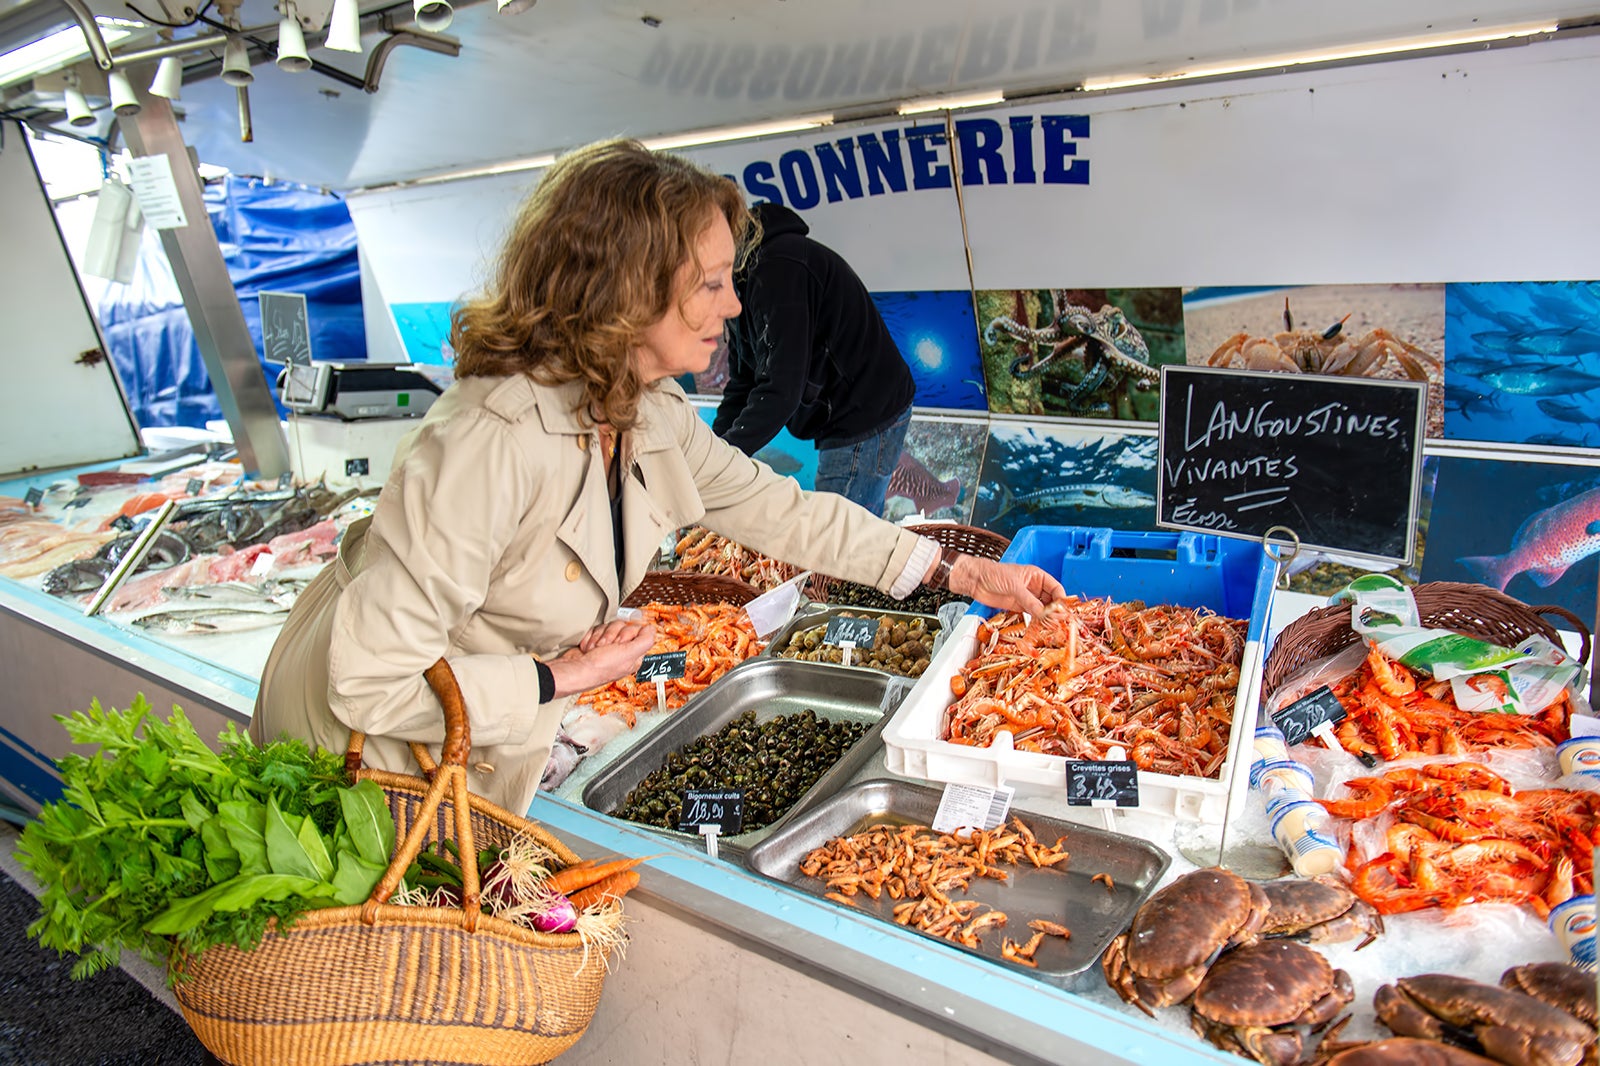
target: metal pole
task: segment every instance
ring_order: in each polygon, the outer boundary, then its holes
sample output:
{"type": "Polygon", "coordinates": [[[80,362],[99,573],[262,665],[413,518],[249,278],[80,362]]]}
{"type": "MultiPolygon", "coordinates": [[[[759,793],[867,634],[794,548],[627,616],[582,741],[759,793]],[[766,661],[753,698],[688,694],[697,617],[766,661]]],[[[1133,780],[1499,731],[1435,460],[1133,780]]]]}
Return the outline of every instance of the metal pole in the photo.
{"type": "Polygon", "coordinates": [[[166,154],[187,225],[159,231],[205,364],[243,465],[252,476],[271,478],[291,470],[291,459],[276,408],[204,204],[200,182],[168,101],[140,91],[141,112],[118,120],[128,146],[136,157],[166,154]]]}

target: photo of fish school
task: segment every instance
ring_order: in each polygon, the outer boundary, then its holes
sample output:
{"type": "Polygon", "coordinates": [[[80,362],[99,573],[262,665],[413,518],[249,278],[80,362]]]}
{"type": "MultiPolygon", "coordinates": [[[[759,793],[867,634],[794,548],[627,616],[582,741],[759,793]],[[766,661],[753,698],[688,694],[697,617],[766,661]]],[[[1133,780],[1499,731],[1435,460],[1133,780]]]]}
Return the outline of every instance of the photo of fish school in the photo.
{"type": "Polygon", "coordinates": [[[0,307],[10,343],[0,462],[0,911],[17,944],[0,1016],[0,1061],[229,1065],[801,1062],[1583,1064],[1596,1056],[1595,859],[1600,842],[1600,735],[1589,662],[1600,623],[1600,252],[1585,101],[1600,97],[1600,8],[1522,1],[1357,6],[1331,25],[1312,4],[888,3],[569,5],[533,0],[226,0],[195,7],[20,0],[0,16],[0,307]]]}

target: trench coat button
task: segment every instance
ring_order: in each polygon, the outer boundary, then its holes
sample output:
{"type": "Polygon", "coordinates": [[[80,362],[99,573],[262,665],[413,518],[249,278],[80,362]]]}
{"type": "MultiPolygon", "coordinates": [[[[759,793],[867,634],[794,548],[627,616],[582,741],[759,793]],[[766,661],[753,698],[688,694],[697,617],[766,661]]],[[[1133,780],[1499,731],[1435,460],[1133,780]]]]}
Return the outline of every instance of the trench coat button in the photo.
{"type": "Polygon", "coordinates": [[[495,770],[494,765],[485,761],[481,761],[474,764],[474,769],[480,773],[487,775],[492,774],[495,770]]]}
{"type": "Polygon", "coordinates": [[[583,435],[579,435],[576,439],[577,447],[582,451],[587,451],[589,444],[589,440],[587,436],[583,435]]]}
{"type": "Polygon", "coordinates": [[[576,581],[579,577],[582,569],[578,561],[574,560],[568,563],[565,569],[565,578],[570,582],[576,581]]]}

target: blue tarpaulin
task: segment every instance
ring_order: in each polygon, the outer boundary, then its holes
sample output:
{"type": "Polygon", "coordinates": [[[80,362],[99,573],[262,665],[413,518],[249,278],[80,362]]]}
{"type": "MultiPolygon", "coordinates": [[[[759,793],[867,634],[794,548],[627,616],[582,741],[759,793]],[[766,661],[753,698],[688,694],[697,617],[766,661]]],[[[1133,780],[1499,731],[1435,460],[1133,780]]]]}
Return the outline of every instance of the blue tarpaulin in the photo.
{"type": "MultiPolygon", "coordinates": [[[[303,294],[307,299],[312,357],[322,361],[364,360],[366,352],[355,229],[344,201],[308,187],[229,176],[206,186],[203,198],[260,360],[263,352],[258,294],[264,291],[303,294]]],[[[199,426],[222,415],[157,231],[145,227],[134,279],[126,285],[111,284],[97,308],[105,340],[136,420],[140,427],[199,426]]],[[[261,361],[267,382],[276,381],[279,366],[261,361]]]]}

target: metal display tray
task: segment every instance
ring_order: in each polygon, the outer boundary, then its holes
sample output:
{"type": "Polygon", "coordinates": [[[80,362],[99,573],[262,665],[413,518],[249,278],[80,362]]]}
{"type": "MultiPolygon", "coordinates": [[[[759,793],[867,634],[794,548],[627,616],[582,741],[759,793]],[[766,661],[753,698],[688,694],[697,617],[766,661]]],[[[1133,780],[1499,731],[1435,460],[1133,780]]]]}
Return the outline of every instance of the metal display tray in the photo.
{"type": "MultiPolygon", "coordinates": [[[[870,723],[870,728],[789,810],[767,826],[719,839],[718,852],[737,859],[745,850],[844,785],[881,749],[880,732],[890,713],[910,688],[899,678],[877,671],[841,669],[832,665],[780,659],[751,658],[731,669],[614,763],[597,774],[584,789],[580,801],[589,808],[606,815],[621,806],[630,792],[672,755],[702,736],[716,731],[749,710],[755,710],[758,723],[810,709],[829,721],[845,720],[870,723]]],[[[698,846],[701,836],[642,824],[640,828],[698,846]]]]}
{"type": "MultiPolygon", "coordinates": [[[[835,617],[885,617],[899,621],[918,619],[940,628],[934,635],[935,643],[944,633],[937,615],[849,606],[820,606],[814,604],[796,615],[769,639],[765,648],[758,657],[779,661],[807,663],[807,660],[788,659],[776,654],[773,649],[785,645],[793,634],[825,624],[835,617]]],[[[856,663],[848,667],[838,663],[814,663],[829,669],[867,670],[885,676],[915,681],[916,678],[856,663]]],[[[938,645],[930,641],[930,660],[938,645]]]]}
{"type": "MultiPolygon", "coordinates": [[[[1024,811],[1013,811],[1043,844],[1062,838],[1071,858],[1052,868],[1016,867],[1007,882],[973,877],[966,892],[951,891],[952,899],[977,899],[1008,915],[1008,925],[983,932],[978,950],[938,938],[931,938],[1069,990],[1083,982],[1104,980],[1092,970],[1111,941],[1130,925],[1136,911],[1159,882],[1171,860],[1163,850],[1142,839],[1024,811]],[[1035,953],[1036,969],[1002,958],[1002,940],[1008,936],[1021,945],[1033,934],[1026,922],[1040,918],[1060,923],[1072,931],[1069,939],[1047,935],[1035,953]],[[1111,875],[1112,888],[1092,879],[1102,873],[1111,875]]],[[[811,851],[837,837],[853,835],[877,825],[932,824],[943,790],[906,782],[875,778],[845,789],[788,822],[744,855],[744,864],[754,872],[819,897],[830,891],[824,881],[801,874],[800,864],[811,851]]],[[[892,923],[895,902],[886,892],[876,901],[863,894],[853,897],[855,909],[892,923]]]]}

